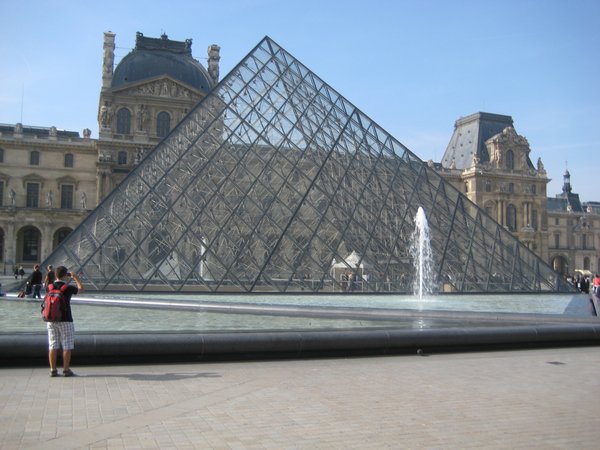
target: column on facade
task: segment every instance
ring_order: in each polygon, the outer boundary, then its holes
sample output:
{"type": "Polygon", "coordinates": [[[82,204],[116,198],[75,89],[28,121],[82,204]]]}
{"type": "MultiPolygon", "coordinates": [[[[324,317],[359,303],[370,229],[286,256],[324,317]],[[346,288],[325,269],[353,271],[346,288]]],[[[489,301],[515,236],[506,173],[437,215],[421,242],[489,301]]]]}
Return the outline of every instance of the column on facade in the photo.
{"type": "Polygon", "coordinates": [[[17,241],[16,230],[13,222],[9,222],[6,226],[5,243],[5,254],[4,258],[5,264],[9,264],[9,267],[5,267],[7,271],[12,271],[13,267],[16,262],[16,245],[17,241]]]}
{"type": "Polygon", "coordinates": [[[524,202],[523,205],[523,226],[530,226],[531,224],[531,204],[528,202],[524,202]]]}
{"type": "Polygon", "coordinates": [[[52,227],[50,223],[45,223],[42,228],[41,244],[41,250],[40,261],[45,260],[47,256],[49,256],[52,251],[53,241],[53,236],[52,227]]]}

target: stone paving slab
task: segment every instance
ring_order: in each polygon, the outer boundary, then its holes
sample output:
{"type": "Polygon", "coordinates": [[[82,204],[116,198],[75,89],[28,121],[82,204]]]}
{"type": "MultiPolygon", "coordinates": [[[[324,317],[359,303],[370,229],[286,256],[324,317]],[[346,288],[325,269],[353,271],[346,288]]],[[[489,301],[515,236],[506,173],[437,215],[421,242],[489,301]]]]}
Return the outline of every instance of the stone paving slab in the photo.
{"type": "Polygon", "coordinates": [[[77,378],[49,378],[47,368],[0,368],[0,448],[5,449],[323,449],[443,448],[536,449],[598,449],[600,440],[600,346],[553,349],[336,359],[171,364],[167,365],[75,366],[77,378]]]}

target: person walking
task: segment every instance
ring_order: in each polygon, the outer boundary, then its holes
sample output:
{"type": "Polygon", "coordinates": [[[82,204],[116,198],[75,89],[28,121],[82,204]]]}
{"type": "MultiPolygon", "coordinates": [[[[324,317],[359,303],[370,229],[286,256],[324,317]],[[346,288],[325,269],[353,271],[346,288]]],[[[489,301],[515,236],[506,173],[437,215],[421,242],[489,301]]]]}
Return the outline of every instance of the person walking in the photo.
{"type": "Polygon", "coordinates": [[[47,270],[44,281],[44,287],[47,292],[48,290],[48,286],[54,282],[56,278],[54,270],[52,265],[47,265],[47,270]]]}
{"type": "Polygon", "coordinates": [[[55,377],[58,375],[57,366],[57,357],[58,351],[62,346],[63,366],[63,377],[75,376],[70,367],[72,350],[74,349],[74,338],[75,332],[73,319],[70,302],[73,295],[84,292],[84,287],[77,275],[68,271],[63,265],[56,268],[56,280],[48,286],[48,290],[60,289],[65,285],[69,285],[64,291],[65,302],[62,321],[56,322],[47,322],[49,350],[48,354],[50,369],[50,377],[55,377]],[[76,286],[69,284],[71,279],[75,282],[76,286]]]}
{"type": "Polygon", "coordinates": [[[32,288],[32,298],[41,298],[42,276],[40,269],[40,267],[37,263],[34,267],[34,270],[31,276],[30,281],[32,288]]]}

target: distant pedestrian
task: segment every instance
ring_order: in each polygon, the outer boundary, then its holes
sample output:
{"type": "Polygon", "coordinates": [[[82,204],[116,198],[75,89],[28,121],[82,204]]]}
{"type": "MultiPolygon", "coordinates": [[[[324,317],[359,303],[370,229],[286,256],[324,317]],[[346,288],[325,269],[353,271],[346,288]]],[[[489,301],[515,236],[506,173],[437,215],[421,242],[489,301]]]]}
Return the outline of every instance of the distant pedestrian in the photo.
{"type": "Polygon", "coordinates": [[[18,273],[21,279],[22,280],[25,274],[25,271],[22,265],[20,265],[18,271],[18,273]]]}
{"type": "Polygon", "coordinates": [[[42,276],[40,269],[40,267],[37,263],[34,267],[34,270],[31,276],[30,282],[32,287],[32,298],[41,298],[42,276]]]}
{"type": "Polygon", "coordinates": [[[595,275],[592,282],[593,294],[594,294],[599,297],[600,297],[600,276],[597,274],[595,274],[595,275]]]}
{"type": "Polygon", "coordinates": [[[48,286],[54,282],[56,278],[54,270],[52,265],[48,265],[47,267],[47,271],[44,280],[44,287],[47,292],[48,290],[48,286]]]}

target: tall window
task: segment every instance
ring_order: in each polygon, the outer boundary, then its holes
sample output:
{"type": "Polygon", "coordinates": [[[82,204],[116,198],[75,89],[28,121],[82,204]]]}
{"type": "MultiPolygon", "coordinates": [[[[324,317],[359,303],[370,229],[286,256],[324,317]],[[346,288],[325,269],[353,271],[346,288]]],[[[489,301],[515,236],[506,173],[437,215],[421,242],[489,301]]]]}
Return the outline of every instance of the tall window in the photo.
{"type": "Polygon", "coordinates": [[[510,170],[514,170],[514,154],[512,150],[508,150],[506,153],[506,169],[510,170]]]}
{"type": "Polygon", "coordinates": [[[40,183],[33,183],[31,182],[26,184],[26,207],[31,208],[35,208],[39,207],[39,203],[40,183]]]}
{"type": "Polygon", "coordinates": [[[3,206],[4,202],[4,180],[0,180],[0,206],[3,206]]]}
{"type": "Polygon", "coordinates": [[[157,117],[156,130],[158,137],[165,137],[170,131],[170,115],[165,111],[159,113],[157,117]]]}
{"type": "Polygon", "coordinates": [[[60,188],[61,201],[60,208],[63,209],[73,209],[73,202],[74,186],[69,184],[62,184],[60,188]]]}
{"type": "Polygon", "coordinates": [[[38,260],[40,241],[40,234],[38,230],[32,227],[29,227],[23,231],[23,240],[22,257],[23,261],[36,261],[38,260]]]}
{"type": "Polygon", "coordinates": [[[485,183],[485,192],[491,192],[492,190],[492,184],[490,180],[486,180],[485,183]]]}
{"type": "Polygon", "coordinates": [[[127,152],[123,151],[119,151],[118,154],[118,163],[119,165],[123,165],[127,164],[127,152]]]}
{"type": "Polygon", "coordinates": [[[69,153],[68,153],[64,155],[64,167],[69,168],[75,167],[74,166],[74,158],[73,154],[69,153]]]}
{"type": "Polygon", "coordinates": [[[2,148],[0,148],[0,163],[3,163],[4,161],[4,149],[2,148]]]}
{"type": "Polygon", "coordinates": [[[34,165],[37,166],[40,164],[40,153],[37,151],[31,151],[30,156],[30,165],[34,165]]]}
{"type": "Polygon", "coordinates": [[[126,108],[120,108],[117,113],[117,133],[122,134],[130,134],[131,130],[131,112],[126,108]]]}
{"type": "Polygon", "coordinates": [[[506,215],[506,224],[509,230],[514,232],[517,228],[517,215],[516,208],[514,205],[510,204],[507,206],[506,215]]]}
{"type": "Polygon", "coordinates": [[[532,209],[531,216],[531,227],[535,230],[539,229],[538,228],[538,213],[537,209],[532,209]]]}
{"type": "Polygon", "coordinates": [[[587,235],[583,234],[581,237],[581,248],[583,249],[587,249],[587,235]]]}
{"type": "Polygon", "coordinates": [[[559,234],[555,234],[554,237],[554,247],[558,249],[559,247],[560,249],[560,236],[559,234]]]}
{"type": "Polygon", "coordinates": [[[586,270],[590,270],[590,258],[588,257],[584,257],[583,264],[584,265],[583,269],[586,270]]]}
{"type": "Polygon", "coordinates": [[[3,229],[0,228],[0,260],[4,260],[4,233],[3,229]]]}

